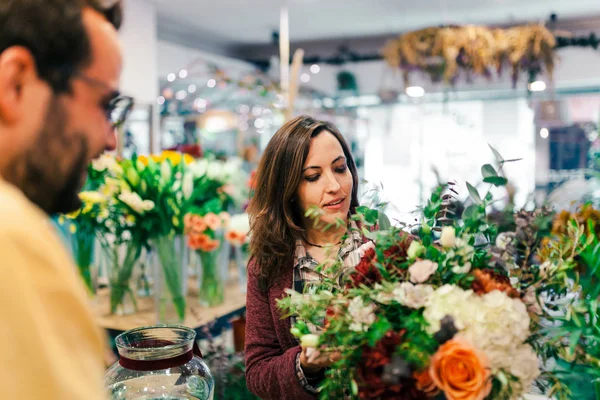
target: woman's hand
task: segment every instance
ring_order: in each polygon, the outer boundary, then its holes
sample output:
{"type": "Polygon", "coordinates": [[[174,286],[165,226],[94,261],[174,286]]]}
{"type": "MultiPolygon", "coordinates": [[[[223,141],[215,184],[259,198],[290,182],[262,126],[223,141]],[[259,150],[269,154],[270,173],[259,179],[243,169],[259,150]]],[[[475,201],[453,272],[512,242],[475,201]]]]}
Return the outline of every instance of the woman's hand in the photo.
{"type": "Polygon", "coordinates": [[[310,347],[304,347],[300,356],[300,362],[304,372],[309,375],[313,375],[336,362],[341,358],[341,354],[338,352],[328,352],[310,347]]]}

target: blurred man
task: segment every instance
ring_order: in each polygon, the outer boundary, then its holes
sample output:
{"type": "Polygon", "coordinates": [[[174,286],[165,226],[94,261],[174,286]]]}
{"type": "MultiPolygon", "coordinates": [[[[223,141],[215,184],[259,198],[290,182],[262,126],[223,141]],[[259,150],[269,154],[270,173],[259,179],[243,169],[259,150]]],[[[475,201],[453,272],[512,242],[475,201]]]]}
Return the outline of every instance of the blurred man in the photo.
{"type": "Polygon", "coordinates": [[[103,399],[102,378],[104,373],[103,356],[106,343],[88,308],[86,294],[70,256],[49,223],[48,215],[76,210],[81,205],[77,193],[85,180],[87,164],[103,152],[116,147],[115,126],[123,122],[133,101],[117,91],[121,68],[121,52],[117,32],[121,19],[121,5],[114,0],[0,0],[0,359],[0,399],[103,399]]]}

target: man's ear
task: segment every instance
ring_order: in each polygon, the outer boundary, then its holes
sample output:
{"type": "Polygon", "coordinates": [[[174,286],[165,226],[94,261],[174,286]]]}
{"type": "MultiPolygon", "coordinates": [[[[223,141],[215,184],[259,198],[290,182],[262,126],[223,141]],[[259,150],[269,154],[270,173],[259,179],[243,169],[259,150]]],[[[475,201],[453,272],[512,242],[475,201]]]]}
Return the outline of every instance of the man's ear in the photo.
{"type": "Polygon", "coordinates": [[[7,125],[11,125],[20,119],[23,115],[27,113],[27,108],[25,92],[29,89],[27,85],[38,84],[40,80],[37,73],[36,63],[30,51],[24,47],[18,46],[13,46],[0,53],[0,122],[7,125]]]}

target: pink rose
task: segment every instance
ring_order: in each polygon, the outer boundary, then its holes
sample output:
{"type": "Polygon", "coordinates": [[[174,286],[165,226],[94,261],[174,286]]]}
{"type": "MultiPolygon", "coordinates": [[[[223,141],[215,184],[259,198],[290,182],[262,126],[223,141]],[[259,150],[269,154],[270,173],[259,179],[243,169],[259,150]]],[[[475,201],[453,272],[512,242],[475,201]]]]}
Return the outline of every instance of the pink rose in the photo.
{"type": "Polygon", "coordinates": [[[419,260],[413,264],[409,267],[410,281],[414,283],[423,283],[427,281],[432,274],[436,271],[438,267],[437,263],[435,263],[429,260],[419,260]]]}

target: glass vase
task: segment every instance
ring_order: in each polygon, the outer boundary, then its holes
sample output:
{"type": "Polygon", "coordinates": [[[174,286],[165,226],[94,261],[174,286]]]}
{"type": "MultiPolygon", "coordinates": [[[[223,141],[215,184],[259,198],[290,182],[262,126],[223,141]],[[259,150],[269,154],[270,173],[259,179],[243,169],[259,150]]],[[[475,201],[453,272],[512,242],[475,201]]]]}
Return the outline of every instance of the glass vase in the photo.
{"type": "Polygon", "coordinates": [[[247,266],[249,258],[248,245],[246,244],[241,245],[235,244],[235,257],[237,266],[239,287],[242,293],[246,293],[247,289],[247,266]]]}
{"type": "Polygon", "coordinates": [[[132,276],[141,254],[142,248],[141,244],[131,241],[127,241],[121,243],[113,244],[104,249],[109,260],[108,264],[108,276],[110,292],[110,300],[109,305],[111,314],[122,315],[126,315],[131,314],[137,311],[137,305],[135,293],[132,286],[132,276]]]}
{"type": "Polygon", "coordinates": [[[96,293],[97,287],[97,266],[95,262],[95,249],[96,239],[93,233],[82,230],[76,230],[71,236],[71,242],[74,259],[81,277],[89,294],[93,297],[96,293]]]}
{"type": "Polygon", "coordinates": [[[111,400],[156,399],[163,399],[184,400],[189,399],[212,400],[214,393],[214,379],[195,342],[195,332],[186,326],[161,326],[138,328],[124,333],[118,336],[115,341],[120,358],[105,374],[104,384],[111,400]]]}
{"type": "Polygon", "coordinates": [[[161,236],[152,240],[153,250],[155,256],[153,264],[154,268],[154,281],[155,305],[158,323],[183,323],[185,318],[186,306],[186,300],[185,296],[187,291],[188,269],[183,260],[185,252],[185,242],[181,236],[161,236]]]}
{"type": "Polygon", "coordinates": [[[211,307],[219,305],[224,302],[224,282],[222,270],[222,266],[220,262],[222,252],[220,248],[211,252],[201,251],[196,252],[199,259],[199,270],[197,274],[199,286],[199,301],[202,306],[211,307]]]}
{"type": "Polygon", "coordinates": [[[142,255],[138,264],[140,268],[136,268],[135,279],[135,286],[136,292],[138,297],[148,297],[152,296],[153,292],[153,281],[151,277],[152,271],[152,264],[154,261],[153,259],[155,256],[154,252],[150,249],[145,248],[142,253],[142,255]]]}

